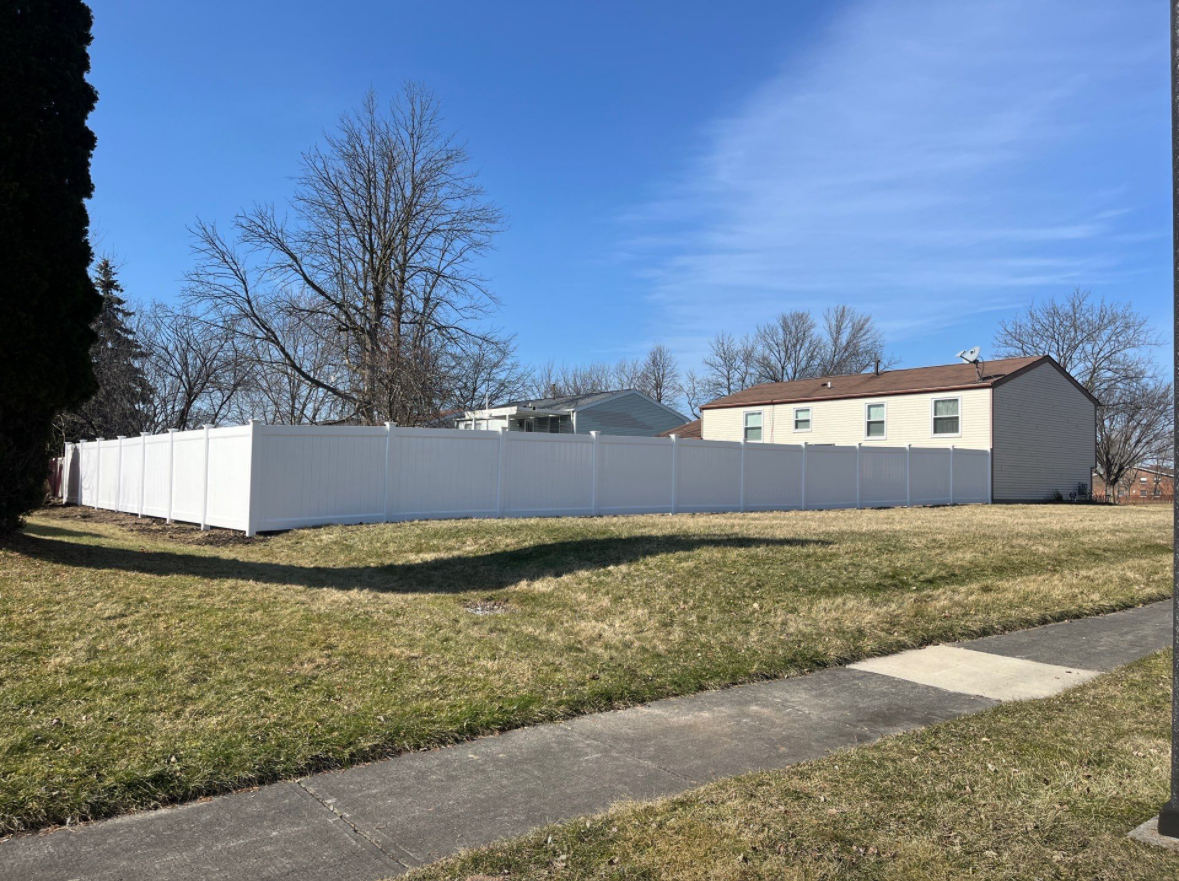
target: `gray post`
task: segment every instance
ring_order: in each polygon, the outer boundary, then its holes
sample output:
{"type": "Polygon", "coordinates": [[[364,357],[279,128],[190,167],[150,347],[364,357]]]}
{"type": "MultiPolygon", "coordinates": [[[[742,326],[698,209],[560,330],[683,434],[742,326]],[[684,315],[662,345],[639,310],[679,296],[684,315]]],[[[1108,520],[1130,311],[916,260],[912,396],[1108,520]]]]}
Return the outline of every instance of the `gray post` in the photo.
{"type": "MultiPolygon", "coordinates": [[[[1179,0],[1170,3],[1172,119],[1173,273],[1174,326],[1179,333],[1179,0]]],[[[1173,589],[1173,647],[1172,732],[1170,799],[1160,810],[1157,830],[1161,836],[1179,838],[1179,590],[1173,589]]],[[[1173,537],[1179,541],[1179,496],[1174,500],[1173,537]]],[[[1173,573],[1174,588],[1179,588],[1179,543],[1176,543],[1173,573]]],[[[1175,337],[1176,357],[1174,364],[1175,375],[1179,378],[1179,337],[1175,337]]],[[[1179,457],[1179,438],[1175,443],[1174,454],[1179,457]]],[[[1175,405],[1175,412],[1179,415],[1179,398],[1175,405]]]]}
{"type": "Polygon", "coordinates": [[[118,436],[116,479],[115,499],[113,507],[114,511],[121,511],[121,483],[123,456],[123,443],[125,436],[118,436]]]}
{"type": "Polygon", "coordinates": [[[202,507],[200,527],[201,531],[209,531],[208,514],[209,481],[210,461],[210,424],[203,425],[204,468],[203,475],[203,490],[202,507]]]}
{"type": "Polygon", "coordinates": [[[169,436],[169,450],[167,498],[167,508],[166,523],[171,524],[173,521],[173,496],[174,474],[175,436],[178,430],[174,428],[167,429],[169,436]]]}
{"type": "Polygon", "coordinates": [[[592,439],[591,485],[591,509],[594,516],[599,515],[598,469],[599,449],[600,444],[599,439],[600,432],[595,430],[589,433],[592,439]]]}
{"type": "Polygon", "coordinates": [[[671,499],[670,512],[673,514],[677,513],[678,508],[677,501],[677,484],[678,480],[677,457],[678,440],[677,435],[673,434],[670,436],[671,446],[671,499]]]}
{"type": "Polygon", "coordinates": [[[96,453],[98,457],[96,463],[95,494],[94,503],[93,507],[97,510],[100,506],[101,480],[101,458],[102,452],[101,443],[103,439],[100,437],[95,440],[97,448],[96,453]]]}
{"type": "Polygon", "coordinates": [[[146,439],[148,436],[148,432],[141,432],[140,446],[141,450],[140,491],[139,508],[137,516],[142,517],[144,510],[145,494],[146,472],[146,439]]]}

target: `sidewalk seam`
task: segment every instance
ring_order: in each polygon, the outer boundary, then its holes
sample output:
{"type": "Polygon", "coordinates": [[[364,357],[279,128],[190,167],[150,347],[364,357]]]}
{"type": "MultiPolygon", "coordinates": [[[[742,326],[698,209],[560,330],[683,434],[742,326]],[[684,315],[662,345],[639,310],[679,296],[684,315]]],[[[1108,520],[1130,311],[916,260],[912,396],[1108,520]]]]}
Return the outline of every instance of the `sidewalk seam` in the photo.
{"type": "Polygon", "coordinates": [[[348,827],[358,837],[402,869],[408,871],[411,867],[395,856],[379,843],[367,834],[332,805],[327,802],[304,784],[304,778],[300,778],[293,781],[299,788],[348,827]]]}

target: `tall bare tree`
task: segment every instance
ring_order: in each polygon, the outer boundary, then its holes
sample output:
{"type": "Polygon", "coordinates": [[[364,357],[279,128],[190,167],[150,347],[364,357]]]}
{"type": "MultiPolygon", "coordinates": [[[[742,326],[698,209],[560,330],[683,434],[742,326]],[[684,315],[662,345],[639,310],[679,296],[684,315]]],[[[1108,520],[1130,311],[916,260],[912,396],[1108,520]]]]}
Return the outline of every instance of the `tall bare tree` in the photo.
{"type": "Polygon", "coordinates": [[[642,360],[638,380],[633,386],[656,401],[665,404],[670,404],[679,398],[682,393],[678,363],[671,351],[664,344],[655,344],[642,360]]]}
{"type": "Polygon", "coordinates": [[[1000,355],[1008,356],[1050,355],[1100,400],[1112,404],[1154,377],[1158,369],[1150,352],[1162,342],[1147,317],[1137,314],[1130,303],[1109,303],[1103,298],[1094,298],[1090,291],[1077,288],[1068,296],[1032,305],[1014,318],[1001,322],[993,344],[1000,355]]]}
{"type": "Polygon", "coordinates": [[[756,382],[781,382],[797,380],[816,375],[822,346],[814,319],[807,311],[796,310],[779,315],[774,321],[758,326],[755,338],[755,356],[756,382]]]}
{"type": "Polygon", "coordinates": [[[455,352],[450,367],[454,377],[450,384],[454,390],[451,404],[453,408],[465,410],[477,409],[524,397],[530,394],[535,380],[532,374],[520,364],[516,357],[514,340],[510,337],[504,338],[489,337],[476,340],[473,345],[455,352]]]}
{"type": "Polygon", "coordinates": [[[747,387],[756,381],[756,346],[754,340],[747,336],[738,338],[722,330],[711,340],[709,353],[704,359],[705,374],[703,382],[709,399],[732,394],[747,387]]]}
{"type": "MultiPolygon", "coordinates": [[[[1173,435],[1172,407],[1173,397],[1171,384],[1156,381],[1140,383],[1133,396],[1115,407],[1104,407],[1096,446],[1096,464],[1107,485],[1112,488],[1121,485],[1127,475],[1148,464],[1169,460],[1173,435]]],[[[1111,501],[1118,501],[1117,491],[1111,493],[1111,501]]]]}
{"type": "Polygon", "coordinates": [[[189,429],[205,424],[215,424],[230,420],[236,397],[252,382],[251,365],[240,349],[235,335],[216,325],[205,322],[193,312],[155,303],[143,312],[137,326],[137,334],[147,354],[144,367],[152,392],[148,406],[145,430],[157,432],[170,428],[189,429]]]}
{"type": "Polygon", "coordinates": [[[1161,342],[1147,318],[1134,311],[1130,303],[1110,303],[1078,288],[1061,300],[1054,298],[1032,306],[1012,319],[1001,322],[994,343],[998,355],[1011,357],[1049,354],[1100,401],[1097,431],[1098,467],[1108,486],[1114,486],[1131,470],[1153,460],[1166,457],[1174,426],[1170,403],[1171,385],[1162,378],[1150,350],[1161,342]]]}
{"type": "Polygon", "coordinates": [[[448,394],[443,366],[453,349],[468,347],[483,337],[482,320],[497,302],[476,264],[504,223],[501,211],[487,200],[462,145],[443,130],[436,98],[420,86],[409,84],[386,111],[371,92],[356,112],[341,116],[337,131],[304,155],[288,217],[279,215],[272,206],[258,206],[235,217],[232,240],[210,223],[198,222],[194,229],[196,266],[188,277],[188,295],[218,317],[222,326],[271,351],[300,379],[335,398],[344,417],[372,425],[390,419],[402,424],[416,424],[434,417],[448,394]],[[329,369],[310,369],[295,347],[313,336],[337,355],[329,369]]]}
{"type": "Polygon", "coordinates": [[[847,375],[861,373],[879,364],[882,369],[893,365],[893,361],[885,357],[883,334],[876,326],[872,317],[844,304],[825,309],[822,322],[823,329],[818,342],[818,352],[814,375],[847,375]]]}

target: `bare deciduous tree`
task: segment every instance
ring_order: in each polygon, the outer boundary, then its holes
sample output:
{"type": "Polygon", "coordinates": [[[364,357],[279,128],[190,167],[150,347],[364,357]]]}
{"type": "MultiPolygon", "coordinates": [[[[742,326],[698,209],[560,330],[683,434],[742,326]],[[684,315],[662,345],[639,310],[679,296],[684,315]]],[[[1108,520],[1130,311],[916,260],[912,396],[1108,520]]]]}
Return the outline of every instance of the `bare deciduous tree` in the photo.
{"type": "MultiPolygon", "coordinates": [[[[1169,460],[1173,433],[1172,407],[1173,394],[1171,385],[1164,382],[1142,382],[1118,407],[1104,407],[1097,440],[1097,467],[1107,486],[1114,488],[1120,485],[1128,474],[1149,463],[1169,460]]],[[[1117,492],[1111,492],[1111,501],[1117,501],[1117,492]]]]}
{"type": "Polygon", "coordinates": [[[1012,319],[1001,322],[993,344],[1000,355],[1014,357],[1048,354],[1101,401],[1112,403],[1154,376],[1158,370],[1148,351],[1161,343],[1146,317],[1135,312],[1130,303],[1108,303],[1103,298],[1094,300],[1090,291],[1077,288],[1063,300],[1053,299],[1034,305],[1012,319]]]}
{"type": "Polygon", "coordinates": [[[677,361],[669,349],[662,344],[655,344],[642,361],[637,380],[629,385],[636,388],[657,402],[669,404],[678,398],[682,392],[677,361]]]}
{"type": "Polygon", "coordinates": [[[818,343],[818,355],[814,375],[848,375],[861,373],[879,364],[883,369],[896,363],[885,357],[883,333],[876,327],[871,316],[843,304],[825,310],[823,317],[823,330],[818,343]]]}
{"type": "Polygon", "coordinates": [[[525,397],[531,392],[535,381],[533,376],[516,358],[513,338],[497,338],[489,336],[475,341],[473,345],[455,353],[451,363],[453,396],[452,405],[455,409],[471,410],[525,397]]]}
{"type": "Polygon", "coordinates": [[[373,425],[390,419],[401,424],[418,424],[433,418],[449,395],[443,366],[454,350],[469,348],[482,337],[481,321],[497,301],[475,266],[503,222],[502,213],[485,199],[463,146],[442,130],[437,101],[429,92],[411,83],[385,113],[371,92],[357,112],[342,116],[337,131],[304,155],[288,219],[261,205],[236,217],[232,242],[212,224],[198,222],[194,230],[197,265],[188,278],[188,295],[217,317],[222,327],[275,355],[299,379],[333,397],[342,417],[373,425]],[[312,337],[334,354],[327,370],[309,365],[296,349],[312,337]]]}
{"type": "Polygon", "coordinates": [[[756,344],[749,336],[737,338],[726,332],[721,331],[711,340],[709,353],[704,359],[705,374],[703,382],[709,399],[732,394],[747,387],[756,381],[756,344]]]}
{"type": "Polygon", "coordinates": [[[216,424],[229,419],[237,397],[252,380],[250,363],[240,350],[235,336],[221,327],[204,322],[194,313],[155,303],[143,313],[137,327],[137,334],[147,354],[144,365],[153,392],[146,410],[146,431],[159,432],[168,428],[189,429],[205,424],[216,424]]]}
{"type": "Polygon", "coordinates": [[[805,310],[779,314],[778,319],[758,327],[755,337],[756,382],[778,382],[793,381],[815,375],[820,358],[821,344],[814,319],[805,310]]]}

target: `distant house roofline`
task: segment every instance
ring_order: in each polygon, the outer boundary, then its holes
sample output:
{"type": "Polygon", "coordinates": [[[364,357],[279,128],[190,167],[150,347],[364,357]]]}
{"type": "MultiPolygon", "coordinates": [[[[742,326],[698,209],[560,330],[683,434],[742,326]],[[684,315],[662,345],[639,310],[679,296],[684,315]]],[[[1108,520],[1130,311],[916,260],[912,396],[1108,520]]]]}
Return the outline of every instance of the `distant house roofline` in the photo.
{"type": "Polygon", "coordinates": [[[978,388],[994,388],[1042,364],[1050,364],[1096,405],[1101,403],[1049,355],[983,361],[983,375],[979,378],[974,364],[964,363],[881,371],[882,372],[823,376],[787,382],[759,384],[703,405],[702,410],[812,402],[967,390],[978,388]]]}

